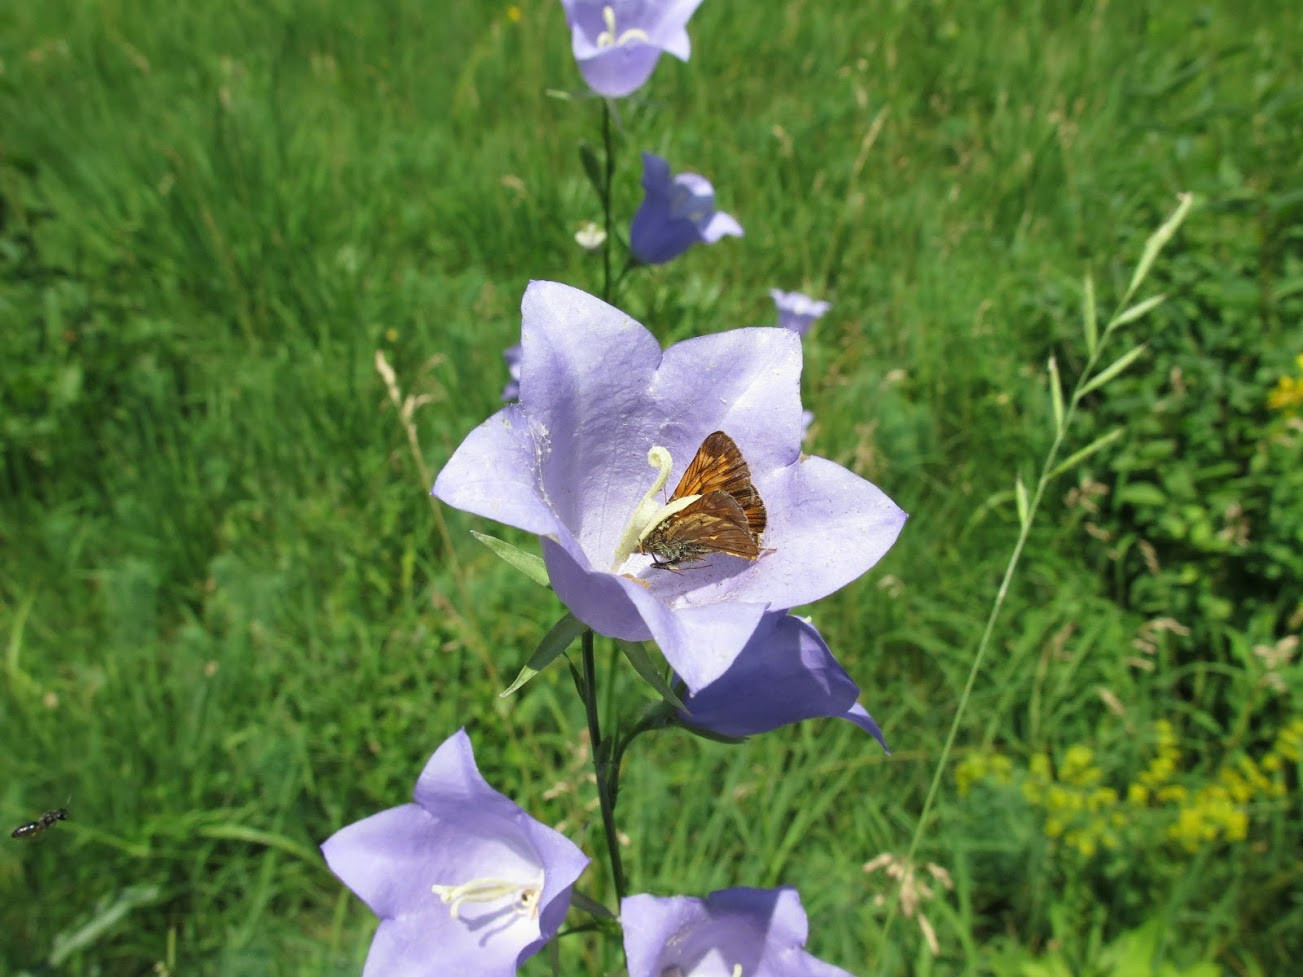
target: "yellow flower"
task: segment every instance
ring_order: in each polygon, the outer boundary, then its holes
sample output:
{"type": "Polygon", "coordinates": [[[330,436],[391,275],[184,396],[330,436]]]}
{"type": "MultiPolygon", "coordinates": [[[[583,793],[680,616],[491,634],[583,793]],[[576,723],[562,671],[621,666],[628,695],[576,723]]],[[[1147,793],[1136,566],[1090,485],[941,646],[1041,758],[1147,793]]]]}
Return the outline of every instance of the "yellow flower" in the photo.
{"type": "Polygon", "coordinates": [[[1135,806],[1144,807],[1148,805],[1150,798],[1150,789],[1141,783],[1134,783],[1127,786],[1127,803],[1135,806]]]}
{"type": "Polygon", "coordinates": [[[1294,413],[1303,403],[1303,377],[1281,377],[1274,388],[1268,393],[1267,402],[1269,408],[1285,413],[1294,413]]]}

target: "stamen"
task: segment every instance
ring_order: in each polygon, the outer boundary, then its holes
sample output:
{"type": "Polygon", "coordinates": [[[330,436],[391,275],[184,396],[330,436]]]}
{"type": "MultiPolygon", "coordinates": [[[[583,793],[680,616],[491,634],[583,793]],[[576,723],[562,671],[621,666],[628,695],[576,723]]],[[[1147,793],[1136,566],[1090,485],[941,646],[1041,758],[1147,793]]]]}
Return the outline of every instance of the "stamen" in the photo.
{"type": "Polygon", "coordinates": [[[676,499],[665,505],[660,504],[657,497],[668,481],[673,467],[672,457],[666,448],[655,445],[648,451],[648,462],[651,467],[659,469],[657,477],[649,490],[636,507],[616,547],[611,570],[616,573],[636,549],[643,538],[660,522],[697,500],[700,496],[693,495],[676,499]]]}
{"type": "Polygon", "coordinates": [[[632,28],[617,35],[614,8],[608,5],[603,8],[602,17],[607,28],[599,34],[596,40],[597,46],[601,48],[620,46],[633,42],[650,43],[649,35],[640,28],[632,28]]]}
{"type": "Polygon", "coordinates": [[[512,908],[515,914],[537,919],[542,886],[542,874],[535,885],[521,885],[518,881],[490,878],[478,879],[455,886],[435,884],[431,887],[434,894],[438,895],[442,902],[451,906],[450,915],[457,920],[463,903],[489,903],[508,898],[512,899],[512,908]]]}

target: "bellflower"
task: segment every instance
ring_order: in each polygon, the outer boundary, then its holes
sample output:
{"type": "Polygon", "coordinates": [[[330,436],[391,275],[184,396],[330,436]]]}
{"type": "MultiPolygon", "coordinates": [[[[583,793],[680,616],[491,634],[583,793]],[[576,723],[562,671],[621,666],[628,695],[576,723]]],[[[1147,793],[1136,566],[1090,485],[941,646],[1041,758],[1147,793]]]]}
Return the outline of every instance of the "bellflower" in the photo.
{"type": "Polygon", "coordinates": [[[683,700],[688,712],[679,715],[686,724],[731,737],[743,737],[773,730],[810,718],[828,717],[845,718],[870,734],[886,749],[886,744],[879,726],[857,701],[860,690],[834,657],[818,631],[809,622],[789,614],[767,613],[729,669],[713,682],[683,700]]]}
{"type": "Polygon", "coordinates": [[[663,351],[654,336],[625,314],[583,291],[556,283],[533,282],[522,302],[521,402],[504,408],[469,434],[437,477],[432,493],[448,504],[539,535],[551,585],[578,619],[599,633],[631,641],[654,640],[693,693],[725,674],[751,637],[766,610],[783,610],[824,597],[869,570],[893,543],[907,517],[879,488],[829,460],[801,455],[800,341],[791,331],[771,328],[740,329],[689,339],[663,351]],[[659,499],[672,476],[679,477],[708,434],[721,430],[732,436],[769,514],[756,560],[720,554],[672,573],[651,566],[652,558],[637,551],[639,538],[667,514],[659,499]]]}
{"type": "Polygon", "coordinates": [[[641,87],[650,76],[662,52],[667,52],[684,61],[690,57],[690,40],[685,26],[702,0],[561,0],[572,32],[572,51],[586,82],[593,91],[605,97],[623,97],[641,87]]]}
{"type": "Polygon", "coordinates": [[[850,977],[848,972],[820,960],[804,950],[808,934],[808,921],[795,889],[784,887],[775,889],[738,888],[716,891],[704,899],[684,897],[659,898],[644,894],[629,896],[621,902],[621,917],[629,977],[731,977],[850,977]]]}
{"type": "Polygon", "coordinates": [[[518,343],[504,350],[503,355],[509,373],[510,379],[503,389],[501,396],[503,401],[509,403],[519,399],[519,392],[521,348],[518,343]]]}
{"type": "Polygon", "coordinates": [[[413,803],[386,810],[340,830],[320,846],[330,868],[382,919],[364,967],[364,977],[428,977],[450,973],[474,974],[478,977],[513,977],[519,964],[535,953],[556,933],[568,909],[572,885],[589,862],[570,840],[535,820],[508,798],[488,786],[476,768],[468,736],[460,730],[438,748],[417,780],[413,803]]]}
{"type": "Polygon", "coordinates": [[[697,243],[713,244],[724,236],[743,236],[743,229],[733,217],[715,209],[714,188],[703,176],[693,173],[672,174],[668,162],[655,154],[644,151],[642,184],[646,194],[632,221],[630,232],[630,247],[637,260],[645,264],[665,263],[697,243]]]}
{"type": "Polygon", "coordinates": [[[770,294],[778,310],[780,327],[790,329],[803,338],[809,331],[814,322],[825,314],[831,307],[829,302],[813,299],[799,292],[786,292],[776,289],[771,289],[770,294]]]}

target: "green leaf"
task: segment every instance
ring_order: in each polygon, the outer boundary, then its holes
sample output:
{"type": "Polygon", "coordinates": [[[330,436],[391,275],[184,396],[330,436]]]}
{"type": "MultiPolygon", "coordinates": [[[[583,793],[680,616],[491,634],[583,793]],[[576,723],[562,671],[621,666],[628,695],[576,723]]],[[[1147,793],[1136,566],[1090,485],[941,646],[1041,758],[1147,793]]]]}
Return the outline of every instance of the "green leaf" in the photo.
{"type": "Polygon", "coordinates": [[[199,826],[194,830],[197,835],[214,839],[235,841],[277,849],[292,855],[309,864],[316,866],[321,858],[319,850],[314,847],[310,848],[287,836],[235,823],[219,823],[199,826]]]}
{"type": "Polygon", "coordinates": [[[571,905],[596,917],[608,919],[617,919],[616,915],[603,904],[587,896],[581,892],[571,889],[571,905]]]}
{"type": "Polygon", "coordinates": [[[580,160],[591,185],[598,196],[599,200],[605,197],[604,189],[605,183],[600,162],[593,146],[586,141],[581,141],[579,148],[580,160]]]}
{"type": "Polygon", "coordinates": [[[1015,495],[1018,515],[1021,526],[1025,527],[1028,523],[1029,511],[1029,501],[1027,491],[1020,474],[1016,476],[1015,487],[1015,495]]]}
{"type": "Polygon", "coordinates": [[[153,883],[123,887],[115,895],[100,898],[84,921],[74,929],[62,931],[54,936],[49,959],[51,966],[58,968],[70,957],[99,943],[104,936],[137,908],[157,902],[163,896],[160,887],[153,883]]]}
{"type": "Polygon", "coordinates": [[[1103,386],[1131,365],[1147,348],[1145,344],[1140,344],[1121,356],[1107,367],[1088,381],[1081,390],[1079,396],[1083,396],[1103,386]]]}
{"type": "Polygon", "coordinates": [[[1055,357],[1050,357],[1048,364],[1050,389],[1054,419],[1057,431],[1063,431],[1065,410],[1060,376],[1055,357]]]}
{"type": "Polygon", "coordinates": [[[1124,485],[1118,492],[1115,498],[1117,504],[1145,505],[1159,507],[1165,506],[1168,502],[1168,497],[1162,490],[1152,483],[1139,481],[1124,485]]]}
{"type": "Polygon", "coordinates": [[[1076,452],[1053,469],[1047,479],[1052,479],[1073,468],[1078,464],[1101,449],[1119,438],[1125,430],[1119,427],[1098,438],[1085,447],[1076,452]]]}
{"type": "Polygon", "coordinates": [[[686,713],[687,709],[657,669],[644,644],[640,642],[629,642],[620,640],[616,642],[641,678],[645,681],[667,702],[675,708],[686,713]]]}
{"type": "Polygon", "coordinates": [[[1193,202],[1193,195],[1189,193],[1178,194],[1179,204],[1169,219],[1152,234],[1146,242],[1140,260],[1137,265],[1123,301],[1127,301],[1149,272],[1158,254],[1171,238],[1184,220],[1193,202]]]}
{"type": "Polygon", "coordinates": [[[1098,346],[1098,325],[1096,299],[1092,276],[1087,274],[1084,280],[1083,311],[1083,326],[1086,342],[1088,355],[1094,356],[1098,346]]]}
{"type": "Polygon", "coordinates": [[[701,739],[728,745],[736,745],[745,742],[746,737],[731,737],[696,726],[687,721],[680,719],[678,724],[684,729],[701,739]]]}
{"type": "Polygon", "coordinates": [[[1113,328],[1128,324],[1143,316],[1161,303],[1166,300],[1166,295],[1161,293],[1133,305],[1119,313],[1110,324],[1109,328],[1113,328]]]}
{"type": "Polygon", "coordinates": [[[498,696],[504,698],[515,692],[562,654],[587,627],[572,614],[567,612],[545,635],[536,649],[511,685],[498,696]]]}
{"type": "Polygon", "coordinates": [[[539,556],[528,553],[497,537],[471,530],[471,535],[495,554],[535,582],[549,588],[550,584],[544,562],[539,556]]]}

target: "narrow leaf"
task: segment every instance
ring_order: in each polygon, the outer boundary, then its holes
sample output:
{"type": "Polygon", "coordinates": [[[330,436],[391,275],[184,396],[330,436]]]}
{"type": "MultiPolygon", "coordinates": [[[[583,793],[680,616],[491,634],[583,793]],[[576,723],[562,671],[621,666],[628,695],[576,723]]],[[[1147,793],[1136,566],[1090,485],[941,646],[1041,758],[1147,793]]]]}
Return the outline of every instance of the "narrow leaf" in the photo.
{"type": "Polygon", "coordinates": [[[550,584],[545,565],[541,557],[528,553],[497,537],[471,530],[471,535],[495,554],[535,582],[547,588],[550,584]]]}
{"type": "Polygon", "coordinates": [[[699,738],[723,744],[732,745],[740,744],[746,741],[746,737],[730,737],[692,724],[690,718],[685,721],[681,719],[679,725],[683,728],[699,738]]]}
{"type": "Polygon", "coordinates": [[[1119,313],[1110,324],[1109,329],[1125,325],[1138,319],[1166,300],[1166,294],[1160,293],[1133,305],[1119,313]]]}
{"type": "Polygon", "coordinates": [[[1016,476],[1015,487],[1015,494],[1018,517],[1020,522],[1020,526],[1024,527],[1027,525],[1029,516],[1029,501],[1026,488],[1020,474],[1016,476]]]}
{"type": "Polygon", "coordinates": [[[604,198],[604,179],[601,166],[595,148],[589,143],[583,140],[578,148],[581,162],[589,181],[600,200],[604,198]]]}
{"type": "Polygon", "coordinates": [[[1148,274],[1157,255],[1168,242],[1184,220],[1193,202],[1193,194],[1181,192],[1178,196],[1179,203],[1171,217],[1150,236],[1145,245],[1140,260],[1137,265],[1123,301],[1127,301],[1148,274]]]}
{"type": "Polygon", "coordinates": [[[1084,280],[1083,313],[1083,323],[1088,355],[1094,356],[1098,346],[1098,324],[1096,298],[1093,282],[1093,277],[1088,273],[1084,280]]]}
{"type": "Polygon", "coordinates": [[[1053,469],[1049,474],[1048,478],[1052,479],[1073,468],[1082,461],[1118,439],[1123,433],[1124,429],[1119,427],[1098,438],[1085,447],[1076,452],[1053,469]]]}
{"type": "Polygon", "coordinates": [[[1081,390],[1080,395],[1083,396],[1103,386],[1127,368],[1141,355],[1147,350],[1145,344],[1140,344],[1124,354],[1087,382],[1081,390]]]}
{"type": "Polygon", "coordinates": [[[134,910],[158,901],[162,895],[159,885],[150,883],[142,885],[134,885],[123,888],[112,899],[106,896],[98,900],[90,915],[74,929],[66,929],[55,935],[52,941],[49,962],[52,967],[57,968],[70,957],[101,942],[102,938],[134,910]]]}
{"type": "Polygon", "coordinates": [[[586,630],[586,626],[568,611],[545,635],[536,649],[511,685],[498,695],[503,698],[512,694],[545,668],[568,648],[576,638],[586,630]]]}
{"type": "Polygon", "coordinates": [[[321,856],[319,850],[314,847],[309,848],[293,838],[240,824],[223,822],[216,824],[202,825],[195,829],[195,833],[199,836],[222,840],[232,840],[277,849],[292,855],[307,863],[317,865],[321,856]]]}
{"type": "Polygon", "coordinates": [[[609,919],[616,919],[615,914],[603,904],[589,897],[577,890],[571,889],[571,904],[575,907],[594,916],[609,919]]]}
{"type": "Polygon", "coordinates": [[[1123,505],[1162,507],[1170,504],[1169,497],[1156,484],[1142,481],[1131,483],[1122,487],[1115,496],[1115,504],[1123,505]]]}
{"type": "Polygon", "coordinates": [[[1051,356],[1048,362],[1050,389],[1054,419],[1057,431],[1063,431],[1065,410],[1060,376],[1055,358],[1051,356]]]}
{"type": "Polygon", "coordinates": [[[640,642],[617,641],[619,646],[641,678],[649,684],[660,696],[665,701],[678,710],[687,712],[686,707],[674,692],[656,667],[644,644],[640,642]]]}

